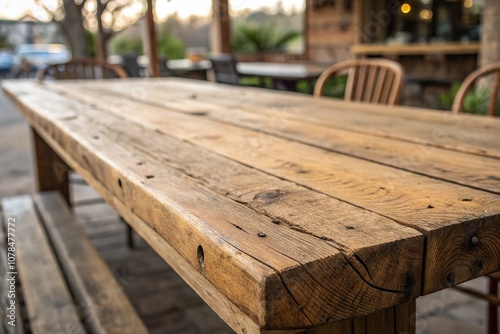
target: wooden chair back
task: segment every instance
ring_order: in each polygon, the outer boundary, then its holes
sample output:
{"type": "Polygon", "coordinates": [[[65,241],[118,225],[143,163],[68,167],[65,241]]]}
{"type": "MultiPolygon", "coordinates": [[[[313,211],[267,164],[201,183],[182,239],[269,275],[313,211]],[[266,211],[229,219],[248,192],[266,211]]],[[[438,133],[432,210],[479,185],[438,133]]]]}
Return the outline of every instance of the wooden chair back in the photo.
{"type": "Polygon", "coordinates": [[[223,83],[227,84],[238,85],[240,82],[239,74],[236,66],[237,62],[235,57],[230,54],[224,54],[210,58],[215,77],[215,81],[219,83],[223,83]]]}
{"type": "Polygon", "coordinates": [[[341,75],[347,74],[347,82],[343,100],[392,105],[399,103],[404,84],[404,70],[399,63],[385,59],[354,59],[337,63],[324,71],[317,81],[314,92],[314,96],[318,97],[322,96],[327,82],[330,78],[341,75]]]}
{"type": "Polygon", "coordinates": [[[485,66],[473,72],[465,79],[457,93],[452,106],[452,113],[459,113],[463,111],[463,104],[467,93],[480,78],[489,75],[493,76],[491,83],[490,97],[489,98],[487,113],[488,116],[495,116],[495,110],[497,105],[500,86],[500,62],[485,66]]]}
{"type": "Polygon", "coordinates": [[[100,60],[88,58],[83,58],[79,59],[73,59],[65,63],[55,64],[48,66],[37,73],[37,79],[42,80],[48,76],[52,76],[55,80],[90,79],[123,78],[123,79],[128,77],[125,71],[119,67],[112,65],[100,60]]]}

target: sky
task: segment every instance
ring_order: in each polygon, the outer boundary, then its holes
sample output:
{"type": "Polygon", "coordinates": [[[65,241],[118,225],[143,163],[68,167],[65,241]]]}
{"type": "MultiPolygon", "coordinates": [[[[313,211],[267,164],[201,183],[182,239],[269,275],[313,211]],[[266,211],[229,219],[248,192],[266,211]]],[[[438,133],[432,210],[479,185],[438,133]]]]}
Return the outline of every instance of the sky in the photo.
{"type": "MultiPolygon", "coordinates": [[[[169,15],[177,11],[179,18],[187,18],[192,15],[206,16],[210,13],[212,0],[156,0],[156,16],[157,20],[162,21],[169,15]]],[[[0,0],[0,18],[9,19],[16,19],[21,17],[25,14],[30,14],[40,20],[47,20],[51,18],[36,4],[36,0],[0,0]]],[[[231,9],[233,13],[247,9],[256,10],[254,9],[266,8],[270,9],[274,8],[279,0],[230,0],[231,9]]],[[[298,9],[303,8],[305,0],[282,0],[283,6],[286,11],[290,11],[294,7],[298,9]]],[[[58,0],[39,0],[44,2],[47,7],[57,6],[58,0]]]]}

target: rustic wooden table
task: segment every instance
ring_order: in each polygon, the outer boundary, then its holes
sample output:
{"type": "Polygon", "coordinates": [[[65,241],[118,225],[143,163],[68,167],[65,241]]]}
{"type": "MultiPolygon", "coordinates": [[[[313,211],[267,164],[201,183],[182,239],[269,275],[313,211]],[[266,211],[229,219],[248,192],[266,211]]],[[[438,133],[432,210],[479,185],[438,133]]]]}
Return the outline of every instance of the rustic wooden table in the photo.
{"type": "Polygon", "coordinates": [[[399,107],[372,106],[294,94],[176,79],[125,80],[56,82],[4,81],[3,87],[34,129],[40,189],[58,189],[67,194],[65,163],[83,176],[173,268],[190,284],[221,317],[239,333],[289,332],[330,333],[414,333],[416,298],[500,269],[500,120],[399,107]]]}

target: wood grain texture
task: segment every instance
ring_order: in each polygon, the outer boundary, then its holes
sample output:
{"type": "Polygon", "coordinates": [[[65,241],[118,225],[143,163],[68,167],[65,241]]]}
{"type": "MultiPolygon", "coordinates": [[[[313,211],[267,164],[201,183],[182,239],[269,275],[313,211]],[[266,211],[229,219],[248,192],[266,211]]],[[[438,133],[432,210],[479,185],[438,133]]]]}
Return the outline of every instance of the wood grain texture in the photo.
{"type": "Polygon", "coordinates": [[[83,316],[83,320],[94,333],[147,333],[146,329],[124,292],[122,288],[87,237],[81,227],[75,220],[59,193],[53,192],[46,192],[40,194],[36,194],[34,200],[42,220],[70,287],[77,300],[78,307],[83,316]]]}
{"type": "MultiPolygon", "coordinates": [[[[471,158],[469,154],[392,139],[339,129],[333,130],[330,126],[311,124],[294,118],[282,119],[283,113],[286,118],[287,112],[276,114],[276,110],[261,110],[254,112],[247,110],[243,107],[238,109],[229,109],[222,104],[218,106],[217,102],[210,102],[203,98],[203,102],[191,99],[170,99],[170,94],[166,95],[154,89],[148,92],[148,96],[137,101],[130,101],[130,97],[114,91],[99,90],[85,87],[82,90],[88,89],[91,95],[112,100],[119,96],[125,100],[131,109],[144,107],[139,102],[151,104],[154,109],[161,107],[190,114],[194,110],[205,111],[207,118],[271,135],[277,136],[359,158],[395,167],[401,169],[500,194],[500,168],[497,168],[499,162],[492,158],[481,156],[471,158]]],[[[82,95],[73,89],[66,94],[77,97],[82,95]]],[[[94,98],[89,96],[85,100],[94,98]]]]}
{"type": "MultiPolygon", "coordinates": [[[[190,229],[190,226],[181,225],[181,219],[174,216],[170,220],[179,227],[169,226],[170,230],[166,234],[164,223],[155,215],[168,213],[154,212],[150,206],[158,199],[145,200],[142,188],[144,183],[150,192],[170,196],[175,199],[178,205],[188,205],[192,201],[191,194],[196,194],[196,207],[190,207],[191,214],[195,214],[218,229],[225,239],[242,251],[280,271],[281,278],[293,296],[293,301],[301,306],[300,311],[307,315],[307,319],[313,323],[323,322],[334,317],[348,317],[352,314],[365,314],[377,303],[392,304],[411,298],[418,290],[418,274],[420,263],[413,258],[420,258],[422,250],[422,240],[420,234],[410,229],[405,229],[395,223],[362,211],[358,213],[365,217],[360,219],[373,219],[381,223],[387,221],[388,226],[393,232],[390,237],[391,241],[387,242],[387,231],[374,229],[371,234],[385,235],[383,244],[377,245],[376,237],[371,239],[374,246],[380,249],[381,258],[374,257],[364,241],[370,233],[362,232],[364,237],[346,235],[345,240],[353,249],[337,245],[336,241],[329,238],[336,236],[331,231],[322,238],[289,226],[286,221],[278,225],[272,223],[272,218],[265,214],[262,219],[255,215],[257,210],[250,208],[246,209],[241,203],[233,210],[226,200],[222,200],[221,195],[204,191],[186,178],[189,173],[169,169],[165,162],[159,163],[149,156],[137,150],[123,147],[115,138],[107,138],[111,128],[103,130],[102,125],[91,123],[86,126],[83,122],[88,111],[94,119],[110,124],[119,124],[119,119],[101,112],[79,109],[78,122],[67,122],[65,117],[60,125],[71,127],[58,133],[57,127],[50,129],[61,144],[66,146],[63,151],[72,152],[79,163],[90,169],[104,183],[126,202],[134,203],[133,208],[136,213],[152,224],[172,243],[187,255],[195,267],[200,267],[196,254],[197,245],[202,245],[205,254],[215,253],[213,256],[217,262],[219,249],[210,249],[211,245],[193,240],[193,246],[183,244],[181,233],[172,233],[174,228],[190,229]],[[386,281],[387,275],[378,272],[397,262],[391,257],[402,252],[408,255],[402,262],[409,261],[404,270],[408,269],[412,272],[396,276],[393,281],[386,281]],[[114,165],[121,164],[127,165],[126,169],[115,169],[94,158],[96,148],[109,147],[111,152],[115,152],[114,165]],[[359,285],[340,289],[347,291],[352,291],[353,301],[344,295],[334,292],[345,283],[359,285]],[[64,132],[80,133],[78,140],[64,137],[64,132]],[[373,260],[374,273],[366,272],[364,261],[370,266],[373,260]],[[364,244],[365,250],[355,254],[349,254],[364,244]],[[204,208],[218,206],[218,212],[211,212],[204,208]],[[325,269],[331,267],[339,267],[338,272],[331,272],[325,269]],[[88,137],[89,129],[100,131],[88,137]],[[93,148],[78,147],[82,145],[98,145],[93,148]],[[311,296],[316,296],[315,304],[311,304],[311,296]],[[349,272],[353,279],[344,279],[349,272]],[[265,233],[265,238],[259,237],[259,233],[265,233]],[[126,170],[129,175],[119,175],[126,170]],[[316,282],[325,282],[326,286],[320,285],[316,282]],[[142,196],[142,201],[133,200],[142,196]],[[358,304],[373,299],[373,303],[369,302],[358,304]],[[384,283],[384,288],[376,286],[384,283]],[[384,260],[385,255],[390,259],[384,260]],[[96,136],[100,139],[96,143],[96,136]]],[[[203,273],[216,283],[220,289],[233,296],[240,303],[252,303],[252,299],[234,296],[249,294],[251,285],[259,287],[256,283],[241,283],[248,288],[243,291],[236,285],[225,286],[220,276],[232,274],[219,262],[210,265],[206,256],[203,273]],[[223,274],[218,271],[225,270],[223,274]]],[[[308,218],[309,224],[328,219],[334,221],[341,219],[346,221],[337,227],[339,234],[352,229],[347,223],[359,209],[334,201],[324,208],[334,205],[339,213],[319,212],[318,216],[308,218]]],[[[290,320],[273,317],[283,306],[273,305],[278,297],[275,284],[267,278],[264,287],[260,287],[265,293],[267,321],[269,329],[273,329],[273,321],[286,321],[288,327],[290,320]]],[[[320,211],[321,198],[313,200],[316,195],[311,194],[315,211],[320,211]]],[[[261,193],[264,205],[266,201],[266,188],[255,189],[261,193]]],[[[301,201],[301,195],[291,193],[290,201],[301,201]]],[[[36,123],[49,129],[50,125],[38,119],[36,123]]],[[[152,144],[159,134],[151,130],[152,144]]],[[[274,189],[270,188],[268,197],[272,200],[274,189]]],[[[308,217],[297,211],[300,219],[304,220],[308,217]]],[[[144,129],[138,128],[131,132],[144,133],[144,129]]],[[[235,271],[233,277],[241,277],[241,272],[235,271]]],[[[240,256],[227,261],[242,261],[240,256]]],[[[142,148],[144,152],[149,145],[148,141],[142,148]]],[[[248,307],[243,304],[239,307],[256,308],[250,304],[248,307]]],[[[222,165],[220,170],[226,170],[228,165],[222,165]]],[[[274,324],[277,329],[286,324],[274,324]]],[[[277,186],[281,187],[278,180],[274,180],[277,186]]],[[[300,318],[292,320],[300,324],[300,318]]],[[[259,197],[254,195],[256,205],[259,197]]],[[[67,109],[63,102],[61,109],[67,109]]],[[[259,173],[252,174],[262,178],[259,173]]],[[[71,166],[78,171],[78,166],[71,166]]],[[[326,197],[325,201],[333,201],[326,197]]],[[[193,157],[200,153],[194,152],[193,157]]],[[[209,176],[214,178],[222,175],[209,176]]],[[[294,314],[287,310],[287,314],[294,314]]]]}
{"type": "MultiPolygon", "coordinates": [[[[266,172],[391,218],[404,225],[413,227],[424,233],[429,240],[425,272],[424,293],[434,292],[452,284],[457,284],[498,269],[500,249],[500,241],[497,237],[500,205],[498,196],[444,182],[420,175],[427,172],[423,169],[417,174],[375,163],[364,161],[283,139],[263,133],[258,133],[221,122],[213,122],[197,115],[184,115],[159,107],[134,101],[128,101],[125,108],[113,105],[117,96],[101,94],[99,99],[107,101],[103,109],[155,129],[161,133],[167,134],[266,172]],[[481,247],[468,247],[471,237],[481,229],[481,247]],[[326,169],[317,166],[328,166],[336,172],[332,174],[326,169]],[[139,117],[133,110],[143,110],[139,117]],[[473,229],[469,234],[462,229],[473,229]],[[445,236],[449,242],[443,242],[445,236]]],[[[479,159],[474,156],[450,152],[460,155],[465,166],[469,168],[479,159]]],[[[482,160],[487,171],[494,174],[498,171],[495,159],[482,160]]],[[[89,104],[94,95],[78,92],[70,95],[89,104]]],[[[484,180],[484,184],[498,187],[498,182],[494,176],[484,180]]],[[[447,161],[439,160],[435,162],[435,169],[439,169],[447,161]]],[[[462,179],[460,183],[473,184],[473,175],[468,183],[462,179]]]]}
{"type": "MultiPolygon", "coordinates": [[[[500,143],[496,140],[500,129],[500,119],[484,119],[484,117],[473,115],[456,115],[448,112],[436,111],[406,107],[377,106],[364,103],[347,103],[334,99],[326,99],[314,100],[305,95],[282,92],[272,92],[258,89],[235,87],[228,87],[222,90],[215,85],[178,80],[145,81],[136,80],[123,83],[120,87],[109,83],[98,83],[96,87],[131,92],[130,97],[149,97],[153,102],[186,104],[185,99],[192,102],[185,106],[193,112],[206,112],[210,102],[215,100],[218,107],[223,106],[232,109],[256,112],[265,111],[274,113],[274,122],[291,119],[322,126],[373,135],[377,137],[388,138],[456,151],[500,158],[500,143]],[[161,90],[162,99],[156,99],[153,93],[161,90]]],[[[74,85],[81,88],[81,82],[74,85]]]]}
{"type": "Polygon", "coordinates": [[[25,298],[27,317],[32,333],[85,333],[65,282],[63,275],[58,266],[57,261],[52,251],[48,240],[38,219],[31,196],[18,196],[1,200],[5,217],[16,217],[16,258],[19,277],[25,298]]]}
{"type": "Polygon", "coordinates": [[[300,333],[309,334],[328,334],[332,333],[339,334],[415,334],[416,331],[415,324],[416,315],[415,310],[416,302],[415,300],[401,304],[370,314],[366,316],[334,323],[329,323],[309,329],[300,333]]]}
{"type": "MultiPolygon", "coordinates": [[[[500,249],[498,235],[499,196],[494,194],[372,161],[334,152],[301,140],[273,135],[209,116],[213,110],[222,107],[219,87],[210,85],[204,93],[193,93],[193,87],[206,87],[179,81],[179,94],[201,94],[204,99],[190,105],[186,95],[176,105],[187,104],[182,112],[161,104],[159,92],[169,80],[127,83],[119,88],[113,84],[99,83],[96,88],[114,92],[98,94],[94,88],[80,84],[72,86],[73,92],[56,85],[35,86],[22,83],[8,83],[7,90],[17,101],[28,121],[43,133],[43,138],[78,171],[87,171],[120,202],[132,204],[130,210],[166,240],[184,259],[262,329],[301,328],[331,320],[340,320],[363,315],[412,299],[413,279],[405,280],[401,274],[384,281],[386,271],[404,273],[419,271],[407,266],[424,259],[419,230],[427,237],[423,294],[448,286],[451,276],[454,284],[498,269],[500,249]],[[473,247],[464,247],[471,239],[470,231],[481,232],[473,247]],[[133,100],[116,93],[120,89],[129,89],[133,100]],[[264,310],[256,301],[271,301],[264,310]],[[203,248],[203,267],[200,262],[198,246],[203,248]],[[276,309],[286,317],[276,321],[276,309]],[[391,250],[399,260],[389,262],[391,250]],[[132,87],[139,83],[137,94],[132,87]],[[152,98],[149,104],[140,101],[152,98]]],[[[235,99],[222,108],[249,111],[250,106],[236,106],[236,103],[255,101],[256,114],[263,115],[272,106],[280,105],[281,94],[258,93],[254,90],[235,90],[235,99]]],[[[389,116],[374,113],[371,117],[408,125],[406,120],[389,112],[389,116]]],[[[315,120],[293,114],[289,118],[309,126],[315,120]]],[[[484,127],[476,121],[460,140],[484,127]]],[[[418,134],[433,116],[423,113],[418,134]]],[[[357,115],[362,121],[369,113],[361,110],[357,115]]],[[[446,123],[435,121],[438,127],[449,127],[446,123]]],[[[325,127],[339,129],[332,122],[325,127]]]]}

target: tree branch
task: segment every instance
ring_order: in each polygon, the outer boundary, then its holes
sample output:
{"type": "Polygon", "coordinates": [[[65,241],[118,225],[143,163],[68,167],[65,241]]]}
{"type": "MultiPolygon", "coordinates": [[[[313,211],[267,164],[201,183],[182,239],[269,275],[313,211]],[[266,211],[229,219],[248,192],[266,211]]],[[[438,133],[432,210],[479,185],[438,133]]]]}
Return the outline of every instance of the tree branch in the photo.
{"type": "MultiPolygon", "coordinates": [[[[76,6],[81,10],[83,9],[87,0],[82,0],[78,5],[75,1],[76,6]]],[[[96,0],[98,1],[100,0],[96,0]]]]}
{"type": "Polygon", "coordinates": [[[51,15],[51,21],[56,21],[54,17],[55,17],[55,13],[50,10],[43,2],[44,1],[39,0],[35,0],[35,3],[39,6],[45,11],[49,14],[51,15]]]}

